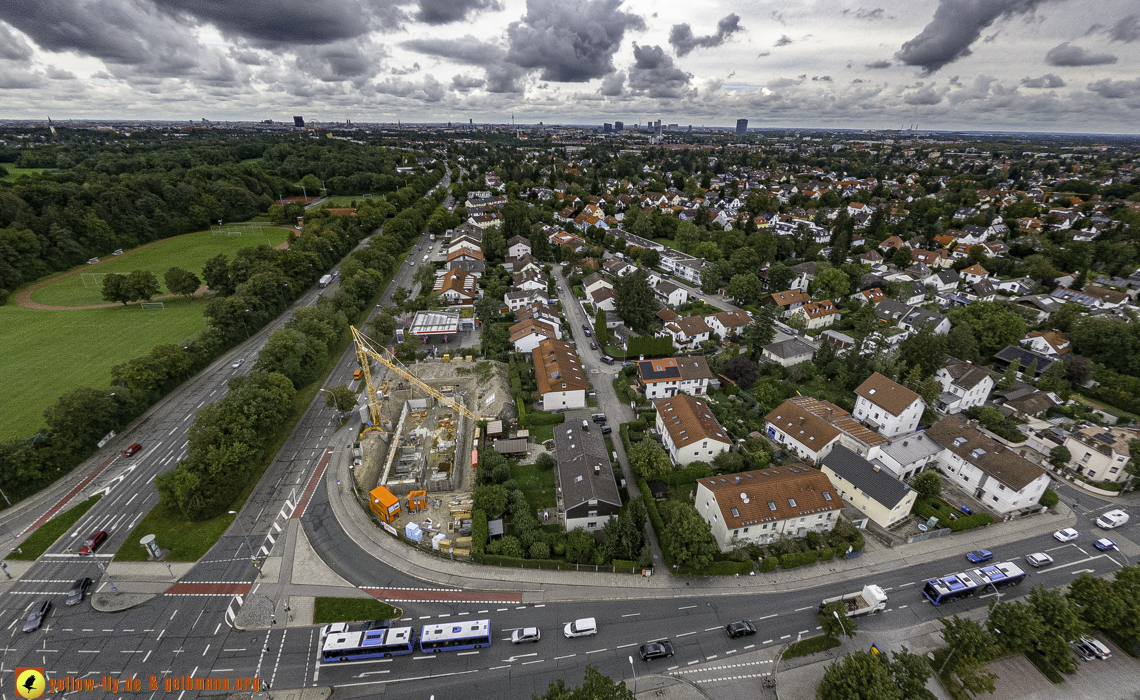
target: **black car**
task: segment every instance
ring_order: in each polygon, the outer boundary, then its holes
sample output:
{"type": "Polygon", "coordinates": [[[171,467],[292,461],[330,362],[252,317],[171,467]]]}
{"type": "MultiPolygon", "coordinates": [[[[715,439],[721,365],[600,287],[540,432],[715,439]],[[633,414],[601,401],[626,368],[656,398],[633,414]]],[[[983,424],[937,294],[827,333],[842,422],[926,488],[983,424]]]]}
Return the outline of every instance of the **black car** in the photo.
{"type": "Polygon", "coordinates": [[[372,620],[365,622],[362,628],[362,631],[367,631],[377,629],[389,629],[391,626],[391,620],[385,619],[381,620],[372,620]]]}
{"type": "Polygon", "coordinates": [[[725,630],[729,637],[734,639],[743,636],[748,636],[756,634],[757,630],[754,624],[750,621],[737,621],[726,625],[725,630]]]}
{"type": "Polygon", "coordinates": [[[666,640],[661,640],[645,644],[640,647],[640,657],[643,661],[651,659],[672,657],[674,654],[674,648],[670,641],[666,640]]]}
{"type": "Polygon", "coordinates": [[[26,633],[32,632],[40,628],[44,620],[52,608],[52,603],[48,600],[44,600],[39,603],[34,605],[28,615],[22,629],[26,633]]]}
{"type": "Polygon", "coordinates": [[[92,579],[88,577],[84,577],[76,580],[69,591],[65,601],[65,605],[70,607],[78,604],[82,602],[89,589],[92,584],[92,579]]]}

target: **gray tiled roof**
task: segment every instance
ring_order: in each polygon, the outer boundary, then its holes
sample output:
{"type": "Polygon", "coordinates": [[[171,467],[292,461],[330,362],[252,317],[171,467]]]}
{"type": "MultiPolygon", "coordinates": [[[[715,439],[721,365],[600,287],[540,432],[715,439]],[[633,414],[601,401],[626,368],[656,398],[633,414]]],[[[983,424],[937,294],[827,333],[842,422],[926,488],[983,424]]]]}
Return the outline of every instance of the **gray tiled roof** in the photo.
{"type": "Polygon", "coordinates": [[[822,466],[827,467],[852,484],[869,497],[888,508],[892,508],[905,498],[910,488],[895,478],[889,470],[883,469],[876,470],[874,465],[842,445],[837,445],[821,462],[822,466]]]}
{"type": "Polygon", "coordinates": [[[562,490],[562,499],[567,510],[593,499],[621,506],[621,499],[600,427],[594,425],[584,431],[580,421],[571,420],[554,427],[554,438],[558,483],[562,490]],[[595,465],[601,468],[595,474],[595,465]]]}

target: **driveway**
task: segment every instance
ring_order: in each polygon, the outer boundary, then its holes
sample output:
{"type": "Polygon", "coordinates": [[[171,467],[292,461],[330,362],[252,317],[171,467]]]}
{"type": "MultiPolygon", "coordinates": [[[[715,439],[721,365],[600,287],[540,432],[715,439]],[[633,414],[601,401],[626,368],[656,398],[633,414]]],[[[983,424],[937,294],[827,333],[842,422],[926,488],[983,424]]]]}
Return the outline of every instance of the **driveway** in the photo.
{"type": "MultiPolygon", "coordinates": [[[[583,367],[587,372],[597,396],[599,412],[605,413],[609,422],[614,428],[612,441],[631,498],[642,495],[630,467],[618,430],[621,424],[636,419],[636,413],[629,405],[618,400],[612,385],[613,376],[621,370],[620,364],[608,365],[601,361],[602,352],[589,349],[591,338],[587,338],[582,328],[583,324],[593,325],[574,296],[560,266],[554,269],[556,283],[564,290],[558,294],[563,310],[563,317],[569,323],[583,367]]],[[[664,567],[664,559],[652,527],[647,523],[646,536],[650,546],[655,566],[664,567]]]]}

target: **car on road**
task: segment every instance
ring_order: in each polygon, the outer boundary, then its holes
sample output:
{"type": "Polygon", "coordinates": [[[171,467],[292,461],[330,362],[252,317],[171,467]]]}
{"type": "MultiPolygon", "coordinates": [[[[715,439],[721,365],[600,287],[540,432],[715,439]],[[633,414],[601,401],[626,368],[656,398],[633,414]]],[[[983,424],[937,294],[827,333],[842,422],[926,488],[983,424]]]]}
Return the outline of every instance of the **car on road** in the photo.
{"type": "Polygon", "coordinates": [[[539,629],[534,627],[525,627],[513,631],[511,635],[511,641],[514,644],[531,643],[539,642],[541,638],[541,634],[539,629]]]}
{"type": "Polygon", "coordinates": [[[607,355],[603,355],[600,359],[604,363],[608,365],[614,365],[614,360],[611,356],[607,355]]]}
{"type": "Polygon", "coordinates": [[[78,604],[82,602],[89,589],[92,584],[92,579],[89,577],[84,577],[76,580],[69,591],[65,601],[65,605],[70,607],[78,604]]]}
{"type": "Polygon", "coordinates": [[[640,658],[644,661],[651,659],[672,657],[674,654],[674,648],[669,640],[660,640],[641,645],[639,650],[640,658]]]}
{"type": "Polygon", "coordinates": [[[43,600],[33,606],[26,619],[22,628],[23,632],[28,633],[32,632],[40,628],[44,620],[52,609],[52,604],[50,600],[43,600]]]}
{"type": "Polygon", "coordinates": [[[231,364],[231,368],[235,369],[240,367],[245,362],[245,358],[240,358],[236,360],[231,364]]]}
{"type": "Polygon", "coordinates": [[[1129,515],[1123,510],[1117,509],[1105,513],[1096,519],[1096,525],[1103,529],[1113,529],[1127,523],[1129,519],[1129,515]]]}
{"type": "Polygon", "coordinates": [[[591,330],[587,329],[583,332],[585,332],[586,337],[592,337],[592,335],[591,330]]]}
{"type": "Polygon", "coordinates": [[[1077,539],[1079,535],[1078,531],[1073,528],[1065,528],[1054,533],[1053,535],[1055,539],[1061,542],[1070,542],[1077,539]]]}
{"type": "Polygon", "coordinates": [[[1113,539],[1105,538],[1101,538],[1093,542],[1094,547],[1101,551],[1118,550],[1118,546],[1113,539]]]}
{"type": "Polygon", "coordinates": [[[727,624],[725,630],[729,637],[735,639],[742,636],[748,636],[756,634],[757,630],[754,624],[750,621],[738,621],[727,624]]]}
{"type": "Polygon", "coordinates": [[[95,552],[103,543],[107,538],[107,532],[101,530],[93,533],[78,550],[78,555],[93,555],[95,552]]]}
{"type": "Polygon", "coordinates": [[[142,446],[138,443],[131,444],[124,452],[123,455],[126,457],[130,457],[140,451],[142,446]]]}
{"type": "Polygon", "coordinates": [[[375,620],[372,620],[365,622],[361,629],[365,632],[376,629],[387,629],[391,628],[392,621],[388,619],[379,619],[375,620]]]}
{"type": "Polygon", "coordinates": [[[558,293],[562,293],[562,288],[560,285],[556,285],[556,290],[558,293]]]}
{"type": "Polygon", "coordinates": [[[590,347],[592,350],[596,350],[597,349],[597,345],[596,342],[591,341],[590,343],[590,347]]]}
{"type": "Polygon", "coordinates": [[[1028,564],[1036,568],[1047,566],[1053,563],[1053,558],[1049,555],[1045,553],[1034,553],[1027,556],[1026,560],[1028,564]]]}
{"type": "Polygon", "coordinates": [[[981,563],[993,559],[993,554],[990,550],[980,549],[971,552],[966,555],[966,558],[973,563],[981,563]]]}
{"type": "Polygon", "coordinates": [[[565,637],[570,638],[594,635],[599,631],[594,617],[578,619],[565,625],[564,632],[565,637]]]}

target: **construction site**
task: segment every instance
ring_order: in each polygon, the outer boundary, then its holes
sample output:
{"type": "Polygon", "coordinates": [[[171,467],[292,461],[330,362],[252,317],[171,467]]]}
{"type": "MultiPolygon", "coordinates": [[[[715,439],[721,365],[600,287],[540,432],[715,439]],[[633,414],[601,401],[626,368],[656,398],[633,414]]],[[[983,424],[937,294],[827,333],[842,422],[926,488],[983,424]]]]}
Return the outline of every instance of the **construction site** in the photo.
{"type": "Polygon", "coordinates": [[[515,411],[505,364],[459,356],[447,362],[433,361],[402,364],[383,348],[376,348],[357,333],[357,355],[364,375],[362,385],[369,399],[363,408],[358,457],[354,472],[358,494],[368,495],[370,508],[384,523],[417,542],[423,536],[437,546],[441,540],[448,544],[470,534],[470,505],[475,473],[473,461],[478,421],[513,417],[515,411]]]}

